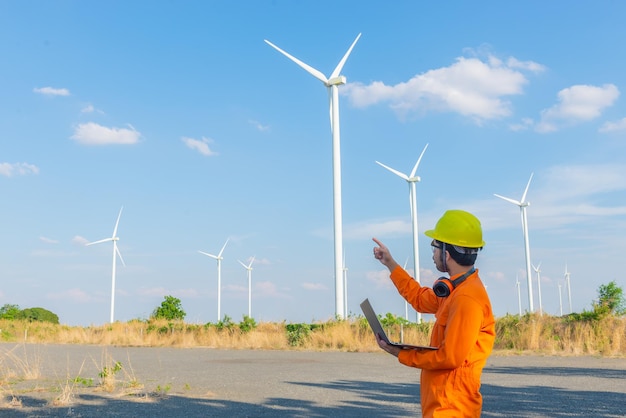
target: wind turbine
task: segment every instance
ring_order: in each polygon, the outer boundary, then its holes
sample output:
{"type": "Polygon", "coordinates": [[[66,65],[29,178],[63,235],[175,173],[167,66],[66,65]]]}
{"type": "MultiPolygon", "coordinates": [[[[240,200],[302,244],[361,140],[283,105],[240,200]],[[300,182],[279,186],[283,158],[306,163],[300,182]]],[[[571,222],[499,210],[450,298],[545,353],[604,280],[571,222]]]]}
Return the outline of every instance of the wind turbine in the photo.
{"type": "Polygon", "coordinates": [[[227,244],[229,239],[228,238],[219,253],[215,255],[201,251],[197,251],[204,255],[208,256],[217,260],[217,268],[218,282],[217,303],[217,321],[219,322],[221,319],[221,262],[223,259],[222,254],[227,244]]]}
{"type": "Polygon", "coordinates": [[[267,40],[265,42],[294,62],[314,77],[321,81],[328,88],[329,98],[330,121],[332,136],[333,184],[334,231],[334,259],[335,293],[335,315],[340,319],[344,313],[344,304],[342,280],[342,257],[343,249],[342,226],[341,183],[340,133],[339,114],[339,100],[338,87],[346,83],[346,77],[340,73],[352,50],[361,35],[360,32],[328,79],[319,71],[294,57],[267,40]]]}
{"type": "Polygon", "coordinates": [[[539,312],[541,316],[543,314],[542,305],[541,281],[540,276],[540,272],[541,272],[540,268],[541,262],[536,266],[532,265],[533,268],[537,274],[538,290],[538,294],[539,312]]]}
{"type": "MultiPolygon", "coordinates": [[[[419,260],[418,237],[417,203],[416,198],[416,183],[420,181],[420,177],[415,175],[416,171],[423,156],[429,144],[426,144],[411,172],[410,177],[377,161],[375,162],[408,182],[412,226],[413,240],[413,249],[414,271],[415,280],[420,284],[419,260]]],[[[417,323],[421,323],[421,313],[417,312],[417,323]]]]}
{"type": "Polygon", "coordinates": [[[520,207],[523,233],[525,247],[526,267],[526,271],[528,286],[529,312],[534,312],[533,299],[532,286],[531,267],[527,220],[527,214],[526,209],[531,203],[526,201],[526,197],[533,174],[532,172],[524,192],[520,201],[519,201],[496,194],[493,195],[520,207]]]}
{"type": "Polygon", "coordinates": [[[565,279],[567,286],[568,292],[569,312],[571,315],[572,311],[571,290],[571,283],[570,278],[570,274],[568,271],[567,266],[566,264],[565,273],[565,279]]]}
{"type": "Polygon", "coordinates": [[[247,270],[248,288],[248,317],[252,319],[251,312],[251,277],[252,267],[251,267],[254,261],[255,257],[253,256],[249,264],[247,265],[242,262],[239,259],[238,262],[247,270]]]}
{"type": "Polygon", "coordinates": [[[116,270],[116,256],[120,256],[119,257],[122,263],[125,267],[125,263],[117,246],[117,241],[120,239],[117,236],[117,231],[123,207],[122,207],[119,212],[115,225],[112,236],[108,238],[85,244],[88,246],[105,242],[113,241],[112,273],[112,285],[111,296],[110,319],[110,323],[114,323],[114,308],[115,292],[116,270]]]}

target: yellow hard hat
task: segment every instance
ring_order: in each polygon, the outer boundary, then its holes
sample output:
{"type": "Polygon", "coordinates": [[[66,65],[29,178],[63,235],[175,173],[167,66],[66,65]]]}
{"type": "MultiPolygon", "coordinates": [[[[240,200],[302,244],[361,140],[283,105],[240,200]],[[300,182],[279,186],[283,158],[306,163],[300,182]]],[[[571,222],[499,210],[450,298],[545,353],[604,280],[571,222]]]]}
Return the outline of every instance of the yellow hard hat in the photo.
{"type": "Polygon", "coordinates": [[[482,238],[482,230],[480,222],[475,216],[468,212],[461,210],[447,210],[444,214],[438,221],[434,229],[425,231],[425,235],[438,241],[449,244],[469,248],[482,248],[485,244],[482,238]]]}

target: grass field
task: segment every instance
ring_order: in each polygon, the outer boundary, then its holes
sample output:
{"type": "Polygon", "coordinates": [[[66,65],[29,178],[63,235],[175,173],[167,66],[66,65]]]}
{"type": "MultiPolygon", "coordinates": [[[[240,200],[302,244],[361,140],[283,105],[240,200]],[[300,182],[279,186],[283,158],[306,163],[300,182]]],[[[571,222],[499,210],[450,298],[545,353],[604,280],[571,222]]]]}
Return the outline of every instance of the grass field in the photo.
{"type": "MultiPolygon", "coordinates": [[[[228,317],[216,324],[190,324],[179,321],[170,322],[161,320],[118,322],[101,326],[75,327],[38,322],[0,320],[0,341],[40,343],[113,345],[117,346],[198,347],[292,350],[334,350],[356,352],[371,352],[379,349],[365,319],[361,316],[344,320],[311,324],[275,323],[234,322],[228,317]]],[[[599,320],[574,320],[570,318],[534,314],[521,316],[510,315],[497,319],[495,350],[506,352],[529,352],[553,355],[592,355],[626,357],[626,317],[607,316],[599,320]]],[[[391,339],[419,345],[428,345],[432,322],[417,324],[403,324],[388,316],[382,320],[391,339]]]]}

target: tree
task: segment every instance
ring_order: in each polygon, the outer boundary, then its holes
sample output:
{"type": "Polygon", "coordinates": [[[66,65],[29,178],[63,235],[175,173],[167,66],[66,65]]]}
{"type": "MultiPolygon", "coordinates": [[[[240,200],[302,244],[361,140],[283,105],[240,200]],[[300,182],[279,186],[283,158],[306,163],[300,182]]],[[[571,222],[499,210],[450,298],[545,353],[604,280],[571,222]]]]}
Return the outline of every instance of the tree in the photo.
{"type": "Polygon", "coordinates": [[[16,318],[20,311],[20,309],[18,305],[10,304],[6,304],[1,307],[0,308],[0,319],[5,319],[12,320],[16,318]]]}
{"type": "Polygon", "coordinates": [[[59,324],[59,320],[58,316],[50,311],[40,307],[35,307],[33,308],[29,308],[19,311],[15,318],[16,319],[20,319],[27,320],[31,322],[37,321],[44,322],[49,322],[55,324],[59,324]]]}
{"type": "Polygon", "coordinates": [[[612,281],[606,285],[599,286],[598,291],[598,301],[594,306],[594,310],[598,312],[617,315],[622,315],[626,313],[626,302],[623,293],[623,289],[617,285],[615,281],[612,281]]]}
{"type": "Polygon", "coordinates": [[[152,318],[158,319],[175,320],[182,320],[185,318],[186,314],[182,307],[180,299],[168,295],[164,297],[164,301],[162,302],[160,306],[155,309],[152,314],[152,318]]]}

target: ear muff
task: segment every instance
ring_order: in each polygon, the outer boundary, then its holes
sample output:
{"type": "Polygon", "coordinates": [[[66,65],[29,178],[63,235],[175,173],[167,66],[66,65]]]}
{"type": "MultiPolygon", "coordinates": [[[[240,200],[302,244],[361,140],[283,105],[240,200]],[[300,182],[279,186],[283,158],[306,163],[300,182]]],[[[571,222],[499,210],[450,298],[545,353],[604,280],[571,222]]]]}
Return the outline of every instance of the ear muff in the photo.
{"type": "Polygon", "coordinates": [[[449,278],[441,277],[435,282],[432,289],[437,297],[448,297],[456,287],[464,281],[472,274],[475,272],[475,268],[473,267],[461,276],[454,280],[450,280],[449,278]]]}
{"type": "Polygon", "coordinates": [[[441,277],[433,284],[433,291],[437,297],[448,297],[451,293],[455,286],[453,282],[449,279],[445,277],[441,277]]]}

